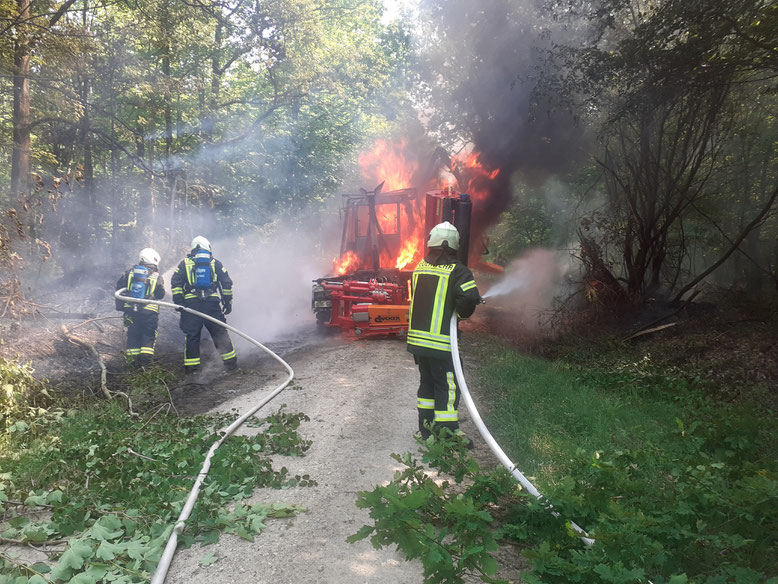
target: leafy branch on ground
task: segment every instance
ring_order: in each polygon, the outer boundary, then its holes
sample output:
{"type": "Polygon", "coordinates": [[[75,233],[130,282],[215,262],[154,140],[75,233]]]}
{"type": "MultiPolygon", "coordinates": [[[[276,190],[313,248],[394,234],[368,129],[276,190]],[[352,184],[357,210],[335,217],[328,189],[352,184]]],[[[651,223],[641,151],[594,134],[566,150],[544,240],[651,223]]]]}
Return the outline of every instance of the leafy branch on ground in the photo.
{"type": "MultiPolygon", "coordinates": [[[[13,374],[12,392],[18,399],[2,402],[4,424],[0,429],[4,447],[0,455],[0,501],[3,513],[0,537],[45,549],[55,544],[55,561],[27,565],[8,551],[0,557],[0,575],[32,582],[147,582],[157,564],[173,524],[181,510],[209,447],[237,416],[229,413],[183,418],[155,411],[140,418],[130,416],[117,404],[101,404],[81,411],[39,410],[17,397],[20,391],[29,394],[35,386],[24,367],[1,364],[5,381],[13,374]]],[[[233,436],[217,450],[195,507],[179,542],[184,546],[217,542],[221,533],[231,533],[250,540],[264,529],[268,518],[292,516],[305,510],[294,504],[246,503],[256,487],[284,488],[292,485],[309,486],[317,484],[307,475],[293,477],[285,467],[274,469],[269,456],[277,453],[303,455],[311,445],[296,432],[306,415],[285,413],[282,409],[259,423],[268,429],[253,436],[233,436]]]]}

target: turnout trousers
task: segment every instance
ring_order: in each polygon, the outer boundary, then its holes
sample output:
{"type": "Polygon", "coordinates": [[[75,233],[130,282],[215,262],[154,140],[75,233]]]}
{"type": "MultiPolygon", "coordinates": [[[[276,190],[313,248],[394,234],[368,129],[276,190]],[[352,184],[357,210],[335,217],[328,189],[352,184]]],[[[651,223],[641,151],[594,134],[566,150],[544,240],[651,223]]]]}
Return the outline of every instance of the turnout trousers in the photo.
{"type": "MultiPolygon", "coordinates": [[[[201,362],[200,355],[200,346],[201,334],[203,325],[207,329],[219,354],[226,368],[230,370],[237,368],[236,352],[227,330],[219,325],[188,312],[181,312],[180,327],[186,337],[184,359],[185,372],[189,373],[197,371],[200,367],[201,362]]],[[[188,301],[186,307],[203,313],[222,322],[227,322],[221,310],[218,300],[200,300],[188,301]]]]}
{"type": "Polygon", "coordinates": [[[434,423],[436,429],[443,427],[447,428],[453,432],[459,429],[458,412],[458,407],[460,399],[460,392],[455,376],[452,357],[449,353],[448,358],[440,358],[414,355],[420,374],[420,383],[417,395],[417,403],[420,435],[425,439],[430,436],[430,430],[425,426],[434,423]]]}
{"type": "Polygon", "coordinates": [[[124,323],[127,328],[127,344],[126,353],[128,363],[140,366],[149,365],[154,355],[158,324],[158,312],[141,309],[137,311],[129,311],[125,313],[124,323]]]}

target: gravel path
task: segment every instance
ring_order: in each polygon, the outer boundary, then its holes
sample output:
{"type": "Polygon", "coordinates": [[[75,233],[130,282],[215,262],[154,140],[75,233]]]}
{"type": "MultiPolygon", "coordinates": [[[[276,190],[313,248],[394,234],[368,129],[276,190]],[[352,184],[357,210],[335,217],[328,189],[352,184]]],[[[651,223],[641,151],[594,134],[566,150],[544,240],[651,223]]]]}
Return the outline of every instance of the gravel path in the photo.
{"type": "MultiPolygon", "coordinates": [[[[415,391],[418,381],[417,370],[403,343],[397,340],[350,341],[339,337],[288,358],[295,372],[295,388],[285,390],[266,406],[267,413],[274,412],[284,403],[288,412],[304,412],[311,420],[300,427],[301,434],[314,442],[304,458],[274,456],[274,467],[286,466],[292,474],[308,474],[319,483],[314,487],[298,487],[285,490],[261,489],[255,491],[253,501],[297,503],[309,510],[295,518],[269,520],[267,529],[250,542],[231,535],[223,535],[217,544],[202,548],[198,545],[177,553],[167,579],[170,584],[197,584],[250,582],[256,584],[304,584],[419,583],[423,581],[421,563],[407,561],[392,549],[374,550],[368,540],[349,545],[345,539],[369,520],[368,513],[354,505],[359,490],[369,490],[391,479],[399,465],[389,456],[393,453],[415,452],[417,447],[412,435],[416,429],[415,391]],[[208,566],[200,566],[199,559],[206,554],[214,554],[219,560],[208,566]]],[[[220,404],[217,411],[246,411],[275,386],[270,382],[264,387],[220,404]]]]}

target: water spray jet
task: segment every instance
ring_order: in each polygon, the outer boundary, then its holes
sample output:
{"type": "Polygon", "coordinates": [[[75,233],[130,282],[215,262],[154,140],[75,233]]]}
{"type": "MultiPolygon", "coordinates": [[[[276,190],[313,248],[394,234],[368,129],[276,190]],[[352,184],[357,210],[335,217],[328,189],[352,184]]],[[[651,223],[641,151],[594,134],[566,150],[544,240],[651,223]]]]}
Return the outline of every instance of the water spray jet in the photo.
{"type": "Polygon", "coordinates": [[[483,296],[484,299],[508,294],[512,292],[526,288],[533,282],[532,274],[522,270],[513,274],[507,274],[496,284],[489,289],[483,296]]]}

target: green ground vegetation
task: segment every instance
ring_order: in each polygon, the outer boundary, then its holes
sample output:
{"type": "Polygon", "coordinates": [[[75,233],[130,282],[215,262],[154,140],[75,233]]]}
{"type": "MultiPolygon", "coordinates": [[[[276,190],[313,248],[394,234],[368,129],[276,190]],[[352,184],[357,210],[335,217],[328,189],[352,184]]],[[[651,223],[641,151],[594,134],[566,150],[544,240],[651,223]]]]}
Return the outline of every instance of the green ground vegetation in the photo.
{"type": "MultiPolygon", "coordinates": [[[[129,415],[123,403],[83,403],[76,409],[64,409],[47,393],[45,384],[34,380],[26,366],[1,360],[2,388],[0,438],[0,502],[4,514],[0,534],[3,542],[46,547],[51,561],[30,563],[11,550],[0,553],[0,582],[26,583],[57,582],[147,582],[158,561],[172,527],[183,506],[206,453],[237,415],[223,414],[183,418],[173,415],[169,408],[158,407],[143,414],[129,415]]],[[[291,516],[303,510],[293,503],[266,505],[246,502],[255,488],[316,484],[307,476],[291,476],[286,468],[274,469],[268,456],[272,454],[303,455],[310,445],[296,432],[305,415],[286,413],[283,407],[273,415],[253,423],[261,429],[255,436],[234,436],[215,452],[209,473],[180,542],[187,547],[194,542],[214,543],[224,531],[250,540],[265,527],[267,518],[291,516]]],[[[148,390],[149,376],[144,376],[139,385],[148,390]]],[[[205,562],[217,561],[210,554],[205,562]]]]}
{"type": "Polygon", "coordinates": [[[471,385],[488,427],[512,460],[547,498],[541,502],[521,491],[502,469],[494,470],[471,459],[456,441],[423,443],[421,460],[405,454],[406,471],[398,474],[392,484],[361,493],[357,504],[370,509],[374,524],[363,527],[353,538],[371,537],[374,546],[397,544],[408,556],[422,559],[428,582],[461,582],[465,573],[480,575],[484,582],[498,581],[493,554],[502,542],[521,550],[524,582],[701,583],[778,583],[778,469],[775,414],[759,399],[749,400],[741,390],[738,402],[724,402],[710,396],[718,394],[699,370],[684,370],[656,363],[639,348],[614,343],[569,350],[550,360],[524,356],[495,339],[478,348],[481,367],[471,385]],[[425,476],[425,463],[442,470],[449,479],[442,483],[425,476]],[[588,547],[571,527],[571,521],[587,530],[596,543],[588,547]]]}

